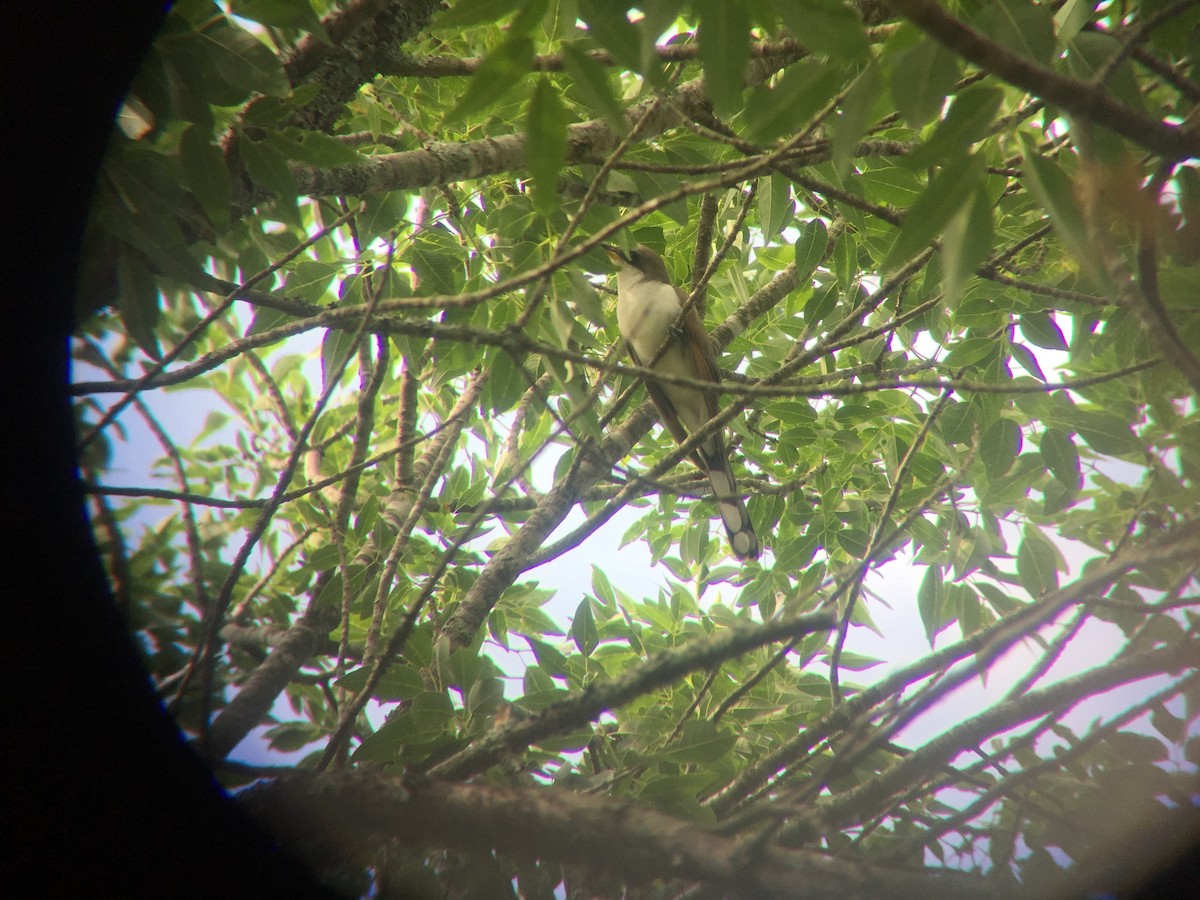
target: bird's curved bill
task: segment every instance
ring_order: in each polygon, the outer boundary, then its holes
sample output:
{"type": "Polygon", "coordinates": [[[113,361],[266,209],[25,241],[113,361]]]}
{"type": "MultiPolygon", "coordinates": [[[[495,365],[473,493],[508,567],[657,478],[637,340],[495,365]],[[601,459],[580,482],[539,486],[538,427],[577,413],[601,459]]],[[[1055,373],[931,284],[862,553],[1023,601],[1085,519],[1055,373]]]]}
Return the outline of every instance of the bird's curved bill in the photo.
{"type": "Polygon", "coordinates": [[[619,247],[613,244],[604,243],[599,246],[607,253],[614,263],[620,264],[628,262],[626,255],[619,247]]]}

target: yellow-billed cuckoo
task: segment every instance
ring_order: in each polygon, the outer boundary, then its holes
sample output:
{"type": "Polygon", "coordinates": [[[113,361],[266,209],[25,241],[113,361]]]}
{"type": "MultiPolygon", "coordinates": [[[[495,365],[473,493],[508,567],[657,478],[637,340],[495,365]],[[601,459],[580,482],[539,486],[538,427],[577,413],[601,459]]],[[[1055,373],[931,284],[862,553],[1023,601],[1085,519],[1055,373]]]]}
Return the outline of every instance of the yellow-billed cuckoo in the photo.
{"type": "MultiPolygon", "coordinates": [[[[687,299],[683,291],[672,284],[665,263],[655,252],[642,244],[627,253],[607,243],[604,248],[619,266],[617,314],[619,328],[635,366],[649,363],[670,335],[670,344],[653,368],[659,372],[712,382],[715,388],[707,390],[647,380],[646,387],[660,413],[662,421],[680,443],[718,414],[719,371],[710,339],[696,310],[689,310],[676,331],[672,329],[687,299]]],[[[743,502],[739,495],[722,434],[719,430],[701,442],[693,452],[693,460],[708,477],[734,554],[741,559],[758,557],[760,544],[743,502]]]]}

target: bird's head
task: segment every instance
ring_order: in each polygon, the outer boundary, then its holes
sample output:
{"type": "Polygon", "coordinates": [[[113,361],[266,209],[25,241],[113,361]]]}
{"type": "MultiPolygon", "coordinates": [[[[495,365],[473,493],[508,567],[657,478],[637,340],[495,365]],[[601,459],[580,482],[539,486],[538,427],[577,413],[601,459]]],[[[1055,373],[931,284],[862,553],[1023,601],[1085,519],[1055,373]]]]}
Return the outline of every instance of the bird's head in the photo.
{"type": "Polygon", "coordinates": [[[627,252],[612,244],[602,244],[603,248],[617,266],[630,268],[641,272],[644,278],[670,284],[671,280],[666,265],[660,256],[653,250],[644,244],[638,245],[627,252]]]}

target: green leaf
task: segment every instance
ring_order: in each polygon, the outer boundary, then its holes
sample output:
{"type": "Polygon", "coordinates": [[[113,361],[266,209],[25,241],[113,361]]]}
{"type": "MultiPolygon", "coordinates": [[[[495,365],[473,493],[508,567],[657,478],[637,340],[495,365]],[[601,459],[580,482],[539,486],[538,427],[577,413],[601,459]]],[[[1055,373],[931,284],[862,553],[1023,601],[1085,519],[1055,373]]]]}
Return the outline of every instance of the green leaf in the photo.
{"type": "Polygon", "coordinates": [[[254,141],[243,135],[237,142],[238,153],[243,161],[250,176],[262,187],[276,196],[284,204],[294,204],[298,193],[296,182],[282,154],[266,141],[254,141]]]}
{"type": "Polygon", "coordinates": [[[950,310],[956,308],[968,282],[976,270],[990,255],[993,243],[992,202],[985,186],[981,186],[977,191],[973,200],[969,202],[953,216],[946,228],[942,244],[944,302],[950,310]]]}
{"type": "Polygon", "coordinates": [[[1129,424],[1116,416],[1111,414],[1076,409],[1072,411],[1068,419],[1082,439],[1091,447],[1099,453],[1112,456],[1129,455],[1140,456],[1144,450],[1143,446],[1129,424]]]}
{"type": "Polygon", "coordinates": [[[535,207],[546,217],[560,206],[558,179],[566,156],[568,116],[557,91],[545,76],[539,78],[528,106],[525,126],[527,163],[533,182],[533,196],[535,207]]]}
{"type": "Polygon", "coordinates": [[[968,337],[954,343],[944,361],[945,365],[952,369],[966,368],[977,366],[989,357],[997,352],[998,348],[1002,346],[1002,339],[990,337],[968,337]]]}
{"type": "Polygon", "coordinates": [[[565,70],[570,76],[588,106],[599,114],[619,136],[624,137],[628,131],[628,124],[622,107],[613,91],[606,68],[594,60],[575,42],[567,42],[562,47],[562,57],[565,70]]]}
{"type": "Polygon", "coordinates": [[[225,23],[219,23],[199,32],[216,69],[222,79],[248,92],[256,92],[269,96],[284,97],[291,93],[291,85],[279,57],[249,32],[225,23]]]}
{"type": "Polygon", "coordinates": [[[1010,349],[1014,358],[1029,374],[1042,381],[1045,382],[1046,378],[1039,365],[1036,357],[1031,350],[1022,344],[1010,342],[1010,349]]]}
{"type": "Polygon", "coordinates": [[[1055,479],[1050,479],[1043,487],[1043,504],[1042,511],[1043,515],[1050,517],[1073,506],[1078,501],[1078,492],[1065,487],[1061,482],[1055,479]]]}
{"type": "MultiPolygon", "coordinates": [[[[573,270],[566,274],[569,285],[567,295],[583,321],[589,322],[599,328],[605,328],[609,323],[603,309],[601,298],[594,285],[580,272],[573,270]]],[[[590,340],[590,334],[578,326],[573,333],[576,340],[590,340]]]]}
{"type": "Polygon", "coordinates": [[[837,537],[838,544],[851,556],[857,559],[865,559],[871,536],[863,529],[845,529],[838,532],[837,537]]]}
{"type": "Polygon", "coordinates": [[[755,87],[745,105],[744,112],[748,132],[752,140],[762,143],[766,143],[804,127],[818,111],[822,109],[836,93],[841,83],[841,73],[836,67],[808,58],[791,65],[773,85],[755,87]]]}
{"type": "Polygon", "coordinates": [[[317,132],[291,127],[282,130],[269,132],[268,137],[272,144],[285,158],[299,161],[320,167],[332,167],[360,162],[364,159],[356,150],[330,136],[317,132]]]}
{"type": "Polygon", "coordinates": [[[903,209],[910,207],[920,195],[925,186],[915,173],[885,161],[872,161],[869,168],[862,172],[859,179],[863,187],[873,199],[903,209]]]}
{"type": "Polygon", "coordinates": [[[516,363],[507,351],[497,349],[491,357],[488,379],[484,389],[484,406],[495,414],[506,412],[517,405],[525,391],[529,388],[531,380],[524,368],[516,363]]]}
{"type": "MultiPolygon", "coordinates": [[[[1122,51],[1123,43],[1111,35],[1086,31],[1077,35],[1071,43],[1067,59],[1068,72],[1081,80],[1092,80],[1113,55],[1122,51]]],[[[1145,101],[1127,55],[1108,76],[1105,82],[1105,90],[1132,109],[1140,111],[1145,109],[1145,101]]],[[[1123,160],[1124,156],[1119,144],[1114,144],[1118,154],[1112,157],[1112,161],[1123,160]]],[[[1098,155],[1101,159],[1105,158],[1102,150],[1098,155]]]]}
{"type": "Polygon", "coordinates": [[[232,13],[236,16],[263,24],[284,27],[295,27],[312,33],[320,38],[327,46],[331,42],[321,22],[308,2],[295,2],[295,0],[232,0],[230,7],[232,13]]]}
{"type": "Polygon", "coordinates": [[[646,47],[640,29],[629,21],[627,14],[628,7],[602,0],[580,0],[579,16],[587,23],[589,35],[611,54],[618,66],[627,68],[643,76],[656,88],[666,83],[657,53],[650,52],[653,48],[646,47]]]}
{"type": "Polygon", "coordinates": [[[458,292],[458,275],[462,270],[462,264],[458,254],[463,250],[444,229],[425,229],[417,233],[411,246],[409,259],[418,280],[418,292],[422,295],[452,295],[458,292]]]}
{"type": "Polygon", "coordinates": [[[795,244],[795,261],[797,282],[802,288],[811,282],[811,276],[824,257],[828,244],[828,233],[824,221],[819,218],[813,218],[801,226],[800,234],[795,244]]]}
{"type": "Polygon", "coordinates": [[[884,664],[885,660],[880,659],[862,654],[849,651],[844,651],[839,658],[839,667],[844,670],[855,671],[866,671],[879,665],[884,664]]]}
{"type": "Polygon", "coordinates": [[[958,609],[958,618],[961,631],[965,638],[981,630],[983,626],[982,606],[977,593],[968,586],[960,585],[961,590],[956,598],[958,609]]]}
{"type": "MultiPolygon", "coordinates": [[[[372,695],[375,699],[385,701],[407,700],[425,692],[426,688],[420,671],[416,666],[394,664],[388,668],[377,685],[372,695]]],[[[336,681],[336,687],[349,692],[358,693],[366,686],[370,673],[370,666],[361,666],[336,681]]]]}
{"type": "Polygon", "coordinates": [[[1169,741],[1175,744],[1182,743],[1187,736],[1188,730],[1183,720],[1170,713],[1165,707],[1159,706],[1151,713],[1151,725],[1169,741]]]}
{"type": "MultiPolygon", "coordinates": [[[[669,173],[643,172],[636,172],[635,177],[639,190],[647,196],[663,195],[671,193],[681,186],[682,180],[676,175],[669,173]]],[[[685,199],[681,198],[660,209],[665,214],[681,225],[686,225],[688,218],[688,207],[685,199]]]]}
{"type": "MultiPolygon", "coordinates": [[[[246,100],[249,91],[234,86],[221,78],[209,49],[209,43],[196,30],[190,30],[165,36],[156,44],[164,78],[164,87],[171,113],[181,120],[192,122],[211,130],[213,120],[211,105],[228,106],[240,104],[246,100]]],[[[147,61],[155,59],[152,51],[147,61]]]]}
{"type": "Polygon", "coordinates": [[[909,530],[914,539],[924,548],[928,548],[936,553],[940,553],[946,549],[948,542],[946,535],[935,525],[924,517],[919,517],[911,523],[909,530]]]}
{"type": "Polygon", "coordinates": [[[1050,64],[1055,46],[1052,14],[1049,7],[1020,0],[994,0],[980,7],[980,12],[971,20],[974,27],[1004,48],[1020,56],[1044,66],[1050,64]]]}
{"type": "Polygon", "coordinates": [[[711,765],[726,755],[733,747],[737,740],[737,734],[722,729],[707,719],[685,721],[680,736],[658,758],[666,762],[679,765],[711,765]]]}
{"type": "Polygon", "coordinates": [[[376,732],[365,739],[351,757],[353,761],[398,762],[422,760],[435,749],[450,739],[449,731],[455,717],[455,711],[449,697],[443,691],[421,693],[403,711],[388,718],[376,732]]]}
{"type": "Polygon", "coordinates": [[[768,244],[774,241],[794,214],[794,205],[791,197],[790,182],[780,174],[776,173],[759,179],[758,202],[763,241],[768,244]]]}
{"type": "Polygon", "coordinates": [[[576,608],[570,631],[570,635],[576,646],[584,657],[590,657],[599,642],[599,637],[592,608],[590,598],[584,597],[576,608]]]}
{"type": "Polygon", "coordinates": [[[147,355],[156,360],[161,359],[161,352],[155,331],[160,315],[159,292],[153,277],[135,253],[127,245],[122,245],[117,261],[118,293],[118,307],[122,321],[130,336],[147,355]]]}
{"type": "Polygon", "coordinates": [[[827,56],[832,60],[844,60],[867,55],[870,44],[858,15],[848,6],[836,0],[787,0],[775,6],[776,11],[787,25],[794,36],[810,49],[827,56]]]}
{"type": "MultiPolygon", "coordinates": [[[[307,259],[302,259],[288,267],[288,271],[285,289],[288,296],[309,303],[316,304],[323,300],[333,279],[341,272],[341,266],[335,263],[325,263],[307,259]]],[[[260,308],[259,313],[266,312],[265,308],[260,308]]]]}
{"type": "Polygon", "coordinates": [[[961,91],[954,99],[944,119],[940,121],[934,133],[927,142],[899,161],[901,165],[914,169],[926,168],[949,156],[953,156],[965,151],[973,144],[985,136],[1003,100],[1003,91],[998,88],[975,86],[961,91]]]}
{"type": "Polygon", "coordinates": [[[524,35],[514,35],[507,39],[483,59],[470,79],[466,91],[442,121],[442,127],[460,122],[470,115],[485,109],[517,85],[529,71],[532,63],[534,49],[532,40],[524,35]]]}
{"type": "Polygon", "coordinates": [[[946,165],[932,178],[929,184],[906,214],[900,231],[883,264],[884,272],[893,272],[934,241],[953,217],[976,191],[984,177],[984,163],[981,155],[965,155],[947,161],[946,165]]]}
{"type": "Polygon", "coordinates": [[[593,564],[591,584],[593,593],[607,609],[615,609],[617,605],[617,599],[616,594],[607,576],[601,567],[593,564]]]}
{"type": "Polygon", "coordinates": [[[877,118],[876,111],[881,102],[883,87],[878,65],[872,59],[856,79],[839,107],[838,114],[832,126],[832,161],[835,172],[841,177],[846,174],[858,145],[870,124],[877,118]]]}
{"type": "Polygon", "coordinates": [[[551,645],[525,634],[525,639],[529,645],[540,667],[552,675],[566,675],[567,659],[560,651],[551,645]]]}
{"type": "Polygon", "coordinates": [[[715,814],[711,808],[701,806],[697,798],[698,793],[711,781],[711,775],[705,772],[673,773],[663,776],[651,777],[637,795],[638,801],[685,821],[693,821],[706,826],[714,825],[716,820],[715,814]]]}
{"type": "Polygon", "coordinates": [[[832,255],[833,267],[839,289],[844,294],[850,294],[858,275],[858,242],[849,231],[845,231],[839,237],[834,246],[832,255]]]}
{"type": "Polygon", "coordinates": [[[890,81],[892,96],[897,109],[911,127],[918,129],[941,112],[945,97],[959,79],[959,63],[955,56],[930,38],[921,38],[917,43],[894,52],[890,60],[890,81]]]}
{"type": "Polygon", "coordinates": [[[978,581],[974,584],[986,598],[994,610],[1002,616],[1014,611],[1024,605],[1021,601],[1006,594],[995,585],[985,581],[978,581]]]}
{"type": "Polygon", "coordinates": [[[294,321],[296,317],[284,312],[260,306],[256,311],[250,327],[246,332],[246,336],[250,336],[270,330],[289,321],[294,321]]]}
{"type": "Polygon", "coordinates": [[[699,47],[698,55],[704,74],[704,88],[718,116],[727,117],[740,110],[745,68],[749,55],[749,34],[750,22],[747,7],[741,3],[731,3],[726,0],[694,0],[693,6],[699,21],[697,32],[699,47]]]}
{"type": "Polygon", "coordinates": [[[1037,311],[1023,314],[1019,321],[1019,328],[1023,336],[1031,343],[1038,347],[1066,352],[1069,348],[1063,333],[1049,312],[1037,311]]]}
{"type": "Polygon", "coordinates": [[[981,441],[980,454],[989,478],[994,481],[1008,472],[1019,454],[1023,443],[1021,428],[1012,419],[1000,418],[985,430],[981,441]]]}
{"type": "Polygon", "coordinates": [[[1058,555],[1045,536],[1035,527],[1027,526],[1017,554],[1017,570],[1020,583],[1032,597],[1036,599],[1058,588],[1058,555]]]}
{"type": "MultiPolygon", "coordinates": [[[[113,235],[144,253],[144,262],[156,272],[196,284],[204,284],[207,275],[195,259],[181,230],[179,210],[154,197],[128,190],[126,184],[119,183],[118,188],[128,199],[131,209],[108,217],[103,224],[113,235]]],[[[188,203],[186,193],[179,189],[178,196],[170,199],[188,203]]],[[[125,173],[113,172],[114,181],[125,173]]],[[[144,161],[152,164],[153,157],[144,161]]],[[[143,191],[148,185],[141,185],[143,191]]]]}
{"type": "Polygon", "coordinates": [[[1082,485],[1082,474],[1078,452],[1070,435],[1064,430],[1057,428],[1047,428],[1040,439],[1040,451],[1052,475],[1067,488],[1078,490],[1082,485]]]}
{"type": "Polygon", "coordinates": [[[332,328],[327,330],[322,343],[321,358],[323,385],[323,389],[327,389],[332,377],[345,370],[342,368],[352,352],[354,347],[353,334],[345,330],[332,328]]]}
{"type": "Polygon", "coordinates": [[[1109,287],[1107,276],[1102,274],[1104,267],[1095,265],[1082,214],[1076,199],[1072,183],[1061,167],[1041,154],[1030,135],[1023,132],[1018,135],[1024,152],[1021,181],[1049,215],[1055,231],[1079,264],[1082,272],[1092,278],[1102,290],[1109,287]]]}
{"type": "Polygon", "coordinates": [[[389,235],[395,231],[406,227],[405,219],[409,206],[409,198],[403,191],[369,193],[363,200],[367,209],[357,218],[360,239],[366,242],[382,235],[389,235]]]}
{"type": "Polygon", "coordinates": [[[918,610],[929,643],[932,649],[939,629],[945,592],[941,566],[933,565],[928,567],[918,590],[918,610]]]}
{"type": "Polygon", "coordinates": [[[470,716],[474,718],[490,718],[499,710],[504,700],[504,689],[503,682],[497,677],[484,677],[475,682],[468,691],[465,702],[465,706],[470,716]]]}
{"type": "Polygon", "coordinates": [[[475,649],[468,647],[451,650],[447,641],[439,640],[434,645],[435,657],[440,683],[445,686],[457,688],[462,691],[466,691],[483,679],[491,678],[495,671],[493,663],[487,657],[481,657],[475,649]]]}
{"type": "Polygon", "coordinates": [[[517,33],[528,34],[540,25],[549,9],[550,0],[526,0],[520,7],[517,15],[513,20],[509,28],[510,33],[517,33]]]}
{"type": "Polygon", "coordinates": [[[970,444],[973,440],[977,419],[976,412],[970,403],[951,401],[945,408],[938,422],[939,429],[947,442],[953,444],[970,444]]]}
{"type": "Polygon", "coordinates": [[[255,125],[267,128],[278,126],[281,122],[296,106],[293,93],[293,97],[283,98],[262,96],[256,97],[244,107],[243,125],[255,125]]]}
{"type": "Polygon", "coordinates": [[[1084,27],[1090,22],[1092,13],[1097,8],[1093,0],[1067,0],[1054,15],[1054,23],[1057,40],[1062,47],[1068,45],[1080,31],[1084,27]]]}
{"type": "Polygon", "coordinates": [[[814,326],[818,324],[831,314],[837,307],[840,295],[836,284],[830,284],[823,288],[818,288],[804,306],[802,314],[807,325],[814,326]]]}
{"type": "Polygon", "coordinates": [[[206,130],[193,125],[184,130],[180,143],[180,161],[187,187],[197,199],[211,222],[216,228],[222,228],[229,224],[232,192],[232,183],[228,167],[219,148],[210,141],[206,130]]]}
{"type": "MultiPolygon", "coordinates": [[[[588,727],[582,726],[564,734],[547,735],[538,739],[535,745],[538,749],[553,753],[577,753],[585,749],[593,738],[593,731],[588,727]]],[[[552,892],[549,896],[553,896],[552,892]]]]}

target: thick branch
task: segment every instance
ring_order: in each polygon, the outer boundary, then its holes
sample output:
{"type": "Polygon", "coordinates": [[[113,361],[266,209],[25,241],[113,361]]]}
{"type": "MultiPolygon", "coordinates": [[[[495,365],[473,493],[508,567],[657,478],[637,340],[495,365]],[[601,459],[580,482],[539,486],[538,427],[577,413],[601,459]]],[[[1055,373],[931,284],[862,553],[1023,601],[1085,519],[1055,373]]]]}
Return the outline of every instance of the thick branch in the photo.
{"type": "Polygon", "coordinates": [[[312,610],[289,628],[267,658],[254,672],[246,683],[230,701],[211,724],[205,746],[206,755],[215,760],[224,759],[252,729],[263,721],[275,699],[293,679],[301,666],[328,642],[328,634],[337,622],[337,609],[327,608],[323,610],[312,610]]]}
{"type": "Polygon", "coordinates": [[[1058,106],[1067,112],[1114,131],[1169,160],[1177,160],[1200,155],[1200,136],[1192,129],[1169,124],[1118,102],[1102,87],[1060,74],[1011,52],[945,11],[935,0],[891,0],[892,5],[915,24],[954,53],[1006,81],[1058,106]]]}
{"type": "Polygon", "coordinates": [[[455,849],[485,854],[497,851],[522,859],[571,864],[635,885],[666,878],[700,882],[713,890],[744,896],[792,898],[981,898],[1001,896],[998,885],[976,876],[947,872],[915,873],[901,869],[884,870],[810,851],[775,849],[716,834],[702,826],[627,802],[547,787],[499,788],[487,785],[413,784],[359,772],[298,773],[251,788],[240,797],[246,810],[276,834],[283,846],[316,867],[364,861],[372,851],[393,840],[410,847],[455,849]]]}
{"type": "MultiPolygon", "coordinates": [[[[327,169],[298,165],[292,167],[299,193],[310,196],[362,195],[372,193],[440,185],[525,169],[526,135],[515,133],[471,142],[434,142],[421,149],[370,157],[356,164],[327,169]]],[[[630,127],[642,120],[641,139],[648,140],[694,117],[712,115],[701,78],[682,85],[668,103],[656,103],[653,97],[630,108],[625,115],[630,127]]],[[[599,119],[570,125],[565,165],[586,163],[606,155],[618,145],[620,138],[605,121],[599,119]]],[[[786,56],[752,60],[746,71],[746,85],[759,84],[789,61],[786,56]]]]}
{"type": "Polygon", "coordinates": [[[296,49],[285,63],[287,72],[293,84],[315,82],[322,85],[322,91],[316,97],[289,117],[290,124],[322,132],[328,131],[361,86],[373,80],[399,48],[414,39],[427,28],[434,13],[443,6],[442,0],[360,0],[342,12],[331,14],[327,19],[327,31],[336,43],[331,48],[310,35],[296,49]]]}

